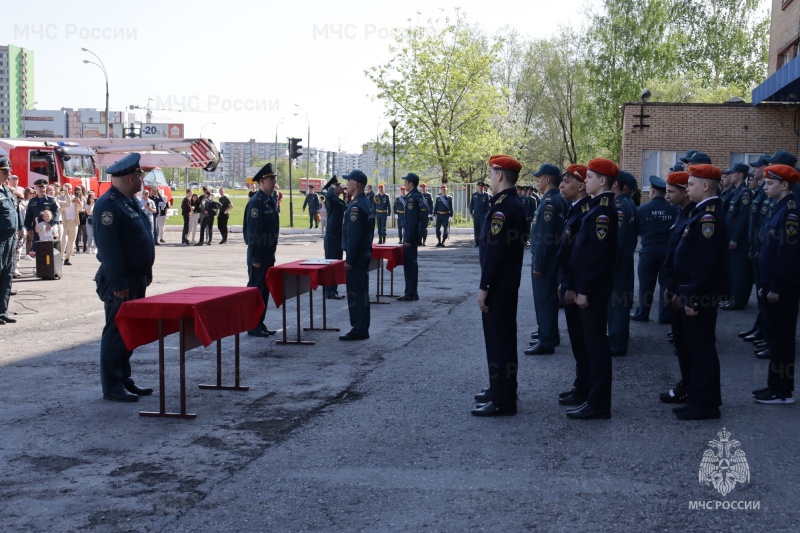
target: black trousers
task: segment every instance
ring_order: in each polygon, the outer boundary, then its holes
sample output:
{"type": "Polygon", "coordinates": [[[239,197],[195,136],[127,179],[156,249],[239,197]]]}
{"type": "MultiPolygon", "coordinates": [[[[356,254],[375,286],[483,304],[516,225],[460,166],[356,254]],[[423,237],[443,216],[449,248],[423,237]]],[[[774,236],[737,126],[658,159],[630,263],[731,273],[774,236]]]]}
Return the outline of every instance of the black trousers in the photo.
{"type": "Polygon", "coordinates": [[[750,260],[748,257],[748,246],[740,246],[735,250],[728,250],[728,286],[731,299],[736,307],[742,307],[746,306],[749,300],[753,284],[752,270],[750,260]]]}
{"type": "Polygon", "coordinates": [[[132,384],[130,359],[133,352],[127,349],[115,321],[116,314],[125,301],[146,297],[146,278],[143,276],[136,280],[129,279],[129,296],[125,299],[116,297],[108,283],[101,279],[97,281],[97,293],[104,303],[105,323],[101,336],[100,351],[100,366],[101,382],[103,393],[119,391],[124,384],[132,384]]]}
{"type": "Polygon", "coordinates": [[[403,256],[404,260],[403,269],[405,281],[405,288],[404,295],[413,296],[418,294],[418,247],[415,242],[409,246],[404,245],[403,252],[403,256]]]}
{"type": "Polygon", "coordinates": [[[773,303],[766,302],[766,335],[767,343],[770,353],[770,363],[768,373],[768,386],[775,392],[783,394],[794,392],[794,384],[796,351],[795,342],[798,314],[798,307],[800,303],[800,286],[788,284],[781,290],[779,302],[773,303]]]}
{"type": "Polygon", "coordinates": [[[760,259],[754,256],[755,257],[750,258],[753,274],[753,278],[755,281],[757,305],[757,312],[754,323],[754,327],[762,337],[766,337],[766,299],[762,296],[758,296],[758,290],[761,288],[760,283],[760,259]]]}
{"type": "Polygon", "coordinates": [[[212,243],[212,237],[214,217],[207,214],[201,221],[200,238],[199,243],[212,243]],[[204,239],[204,236],[207,232],[207,235],[204,239]]]}
{"type": "Polygon", "coordinates": [[[544,265],[544,270],[541,277],[537,278],[533,276],[533,269],[531,274],[534,303],[539,343],[542,347],[553,348],[561,343],[558,327],[558,314],[559,302],[557,290],[559,267],[554,261],[551,265],[544,265]]]}
{"type": "Polygon", "coordinates": [[[673,336],[673,345],[678,361],[681,379],[684,389],[691,392],[692,388],[692,382],[691,363],[685,330],[684,319],[686,315],[682,307],[679,309],[672,309],[671,322],[671,329],[673,336]]]}
{"type": "Polygon", "coordinates": [[[399,241],[401,244],[403,241],[403,229],[405,221],[405,215],[403,214],[399,214],[398,217],[397,221],[397,225],[399,241]]]}
{"type": "Polygon", "coordinates": [[[386,236],[387,217],[388,217],[387,213],[376,213],[376,218],[378,233],[379,237],[385,238],[386,236]]]}
{"type": "Polygon", "coordinates": [[[613,274],[612,291],[608,306],[608,335],[611,351],[616,355],[627,355],[630,336],[630,312],[633,303],[634,285],[634,278],[633,259],[617,261],[613,274]]]}
{"type": "Polygon", "coordinates": [[[252,265],[250,248],[247,249],[248,280],[247,287],[257,287],[264,303],[265,307],[264,311],[260,314],[259,326],[252,331],[258,331],[264,323],[266,312],[266,308],[268,307],[269,293],[266,283],[266,275],[268,270],[275,262],[265,263],[261,263],[261,267],[257,268],[252,265]]]}
{"type": "Polygon", "coordinates": [[[486,303],[489,308],[489,313],[481,313],[490,383],[489,392],[493,403],[501,407],[516,408],[518,359],[517,348],[517,318],[518,288],[505,287],[501,285],[489,293],[486,303]]]}
{"type": "Polygon", "coordinates": [[[655,300],[655,289],[657,280],[659,285],[658,302],[658,319],[661,323],[670,321],[670,306],[663,300],[663,294],[666,284],[665,262],[667,251],[667,245],[654,244],[641,247],[639,254],[639,261],[637,269],[639,284],[638,300],[639,305],[635,313],[636,318],[650,318],[651,308],[655,300]]]}
{"type": "Polygon", "coordinates": [[[218,217],[218,229],[221,235],[221,241],[226,241],[228,234],[228,225],[229,215],[225,214],[220,214],[218,217]]]}
{"type": "Polygon", "coordinates": [[[449,236],[449,215],[442,215],[436,214],[435,228],[437,240],[446,240],[449,236]]]}
{"type": "Polygon", "coordinates": [[[190,215],[183,215],[183,222],[182,239],[182,243],[188,242],[188,236],[190,219],[190,215]]]}
{"type": "Polygon", "coordinates": [[[611,290],[610,285],[592,292],[589,296],[589,306],[579,311],[584,334],[584,342],[588,357],[589,394],[587,402],[591,408],[605,410],[609,410],[611,405],[612,368],[611,359],[611,352],[607,332],[609,299],[611,290]]]}
{"type": "Polygon", "coordinates": [[[368,272],[371,254],[366,254],[355,261],[352,269],[348,270],[346,274],[346,283],[348,307],[351,327],[353,333],[360,335],[368,334],[370,325],[369,281],[368,276],[368,272]]]}
{"type": "Polygon", "coordinates": [[[564,309],[567,327],[573,354],[575,361],[575,372],[576,376],[572,386],[583,394],[588,394],[589,390],[589,370],[588,355],[584,341],[584,335],[580,309],[576,304],[565,305],[564,309]]]}
{"type": "Polygon", "coordinates": [[[318,210],[309,208],[310,223],[309,228],[309,229],[313,228],[317,228],[319,223],[316,218],[317,211],[318,210]]]}
{"type": "MultiPolygon", "coordinates": [[[[330,225],[324,236],[323,242],[325,259],[336,259],[340,260],[343,258],[342,241],[342,235],[330,229],[330,225]]],[[[338,293],[338,285],[334,286],[323,286],[323,295],[327,297],[332,297],[338,293]]]]}
{"type": "Polygon", "coordinates": [[[473,224],[475,244],[479,244],[479,239],[482,229],[484,221],[484,216],[473,216],[473,224]]]}
{"type": "Polygon", "coordinates": [[[691,379],[690,404],[703,408],[714,408],[721,406],[720,368],[718,355],[716,349],[716,333],[717,307],[700,307],[696,316],[691,317],[686,315],[684,310],[682,317],[689,358],[691,379]]]}

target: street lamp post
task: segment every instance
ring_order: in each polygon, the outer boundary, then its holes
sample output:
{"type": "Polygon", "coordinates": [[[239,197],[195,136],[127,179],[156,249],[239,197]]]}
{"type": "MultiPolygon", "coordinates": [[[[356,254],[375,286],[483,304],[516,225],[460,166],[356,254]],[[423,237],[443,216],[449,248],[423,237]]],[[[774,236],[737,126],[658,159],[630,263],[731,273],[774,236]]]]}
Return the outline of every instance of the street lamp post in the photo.
{"type": "Polygon", "coordinates": [[[278,144],[278,128],[284,121],[283,116],[276,125],[275,136],[274,157],[274,161],[273,165],[274,167],[273,172],[277,173],[277,166],[278,144]]]}
{"type": "Polygon", "coordinates": [[[392,159],[393,167],[392,172],[392,176],[393,192],[396,200],[398,193],[396,186],[396,136],[395,138],[396,128],[399,123],[395,118],[390,121],[390,125],[392,128],[392,138],[393,144],[392,159]]]}
{"type": "Polygon", "coordinates": [[[105,114],[106,118],[106,138],[110,138],[110,128],[109,105],[109,88],[107,72],[101,59],[93,52],[85,48],[81,48],[82,51],[87,52],[91,54],[98,60],[99,64],[88,60],[83,60],[83,62],[89,64],[93,64],[102,70],[105,78],[106,88],[105,114]]]}

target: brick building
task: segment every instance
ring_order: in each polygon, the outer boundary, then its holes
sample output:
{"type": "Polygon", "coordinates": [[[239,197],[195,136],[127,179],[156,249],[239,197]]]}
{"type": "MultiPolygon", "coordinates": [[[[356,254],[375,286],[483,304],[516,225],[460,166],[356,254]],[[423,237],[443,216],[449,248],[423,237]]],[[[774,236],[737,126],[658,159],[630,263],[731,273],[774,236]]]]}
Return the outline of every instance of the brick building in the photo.
{"type": "MultiPolygon", "coordinates": [[[[622,166],[640,178],[655,174],[664,177],[679,156],[690,148],[706,152],[717,166],[725,168],[736,162],[750,162],[762,154],[768,154],[781,149],[800,155],[800,0],[772,0],[768,69],[768,78],[752,91],[752,103],[694,104],[658,103],[652,102],[623,104],[623,143],[620,158],[622,166]]],[[[649,189],[646,178],[643,189],[649,189]]]]}

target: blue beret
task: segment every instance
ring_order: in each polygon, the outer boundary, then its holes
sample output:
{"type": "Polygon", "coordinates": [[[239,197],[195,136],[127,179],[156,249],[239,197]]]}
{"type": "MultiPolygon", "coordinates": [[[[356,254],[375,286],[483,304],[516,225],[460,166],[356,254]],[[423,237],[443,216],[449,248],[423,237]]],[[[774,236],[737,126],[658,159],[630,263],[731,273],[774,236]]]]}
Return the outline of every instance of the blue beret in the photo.
{"type": "Polygon", "coordinates": [[[755,167],[768,166],[769,164],[768,160],[770,156],[764,155],[760,157],[756,161],[750,164],[750,166],[755,167]]]}
{"type": "Polygon", "coordinates": [[[125,176],[134,172],[140,170],[139,162],[141,157],[139,153],[134,152],[126,156],[109,166],[106,171],[109,175],[116,177],[125,176]]]}
{"type": "Polygon", "coordinates": [[[542,164],[537,172],[532,175],[539,177],[543,175],[558,177],[561,173],[560,170],[557,166],[550,164],[542,164]]]}
{"type": "Polygon", "coordinates": [[[356,169],[342,177],[346,180],[353,180],[360,183],[367,185],[367,176],[363,171],[356,169]]]}
{"type": "Polygon", "coordinates": [[[771,165],[780,164],[787,165],[793,167],[797,164],[797,158],[789,152],[783,150],[779,150],[765,160],[771,165]]]}
{"type": "Polygon", "coordinates": [[[659,190],[666,191],[666,182],[658,176],[652,175],[648,178],[649,184],[650,182],[651,187],[659,190]]]}
{"type": "Polygon", "coordinates": [[[403,181],[407,181],[411,183],[416,186],[419,184],[419,178],[416,174],[412,173],[409,173],[401,179],[405,180],[403,181]]]}

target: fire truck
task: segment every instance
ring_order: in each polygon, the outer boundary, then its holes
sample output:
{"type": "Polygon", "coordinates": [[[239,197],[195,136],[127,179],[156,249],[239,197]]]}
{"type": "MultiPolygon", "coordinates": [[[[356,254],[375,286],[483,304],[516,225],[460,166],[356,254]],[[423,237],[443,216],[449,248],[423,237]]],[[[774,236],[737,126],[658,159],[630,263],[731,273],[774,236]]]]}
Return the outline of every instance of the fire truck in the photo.
{"type": "Polygon", "coordinates": [[[211,139],[101,139],[77,138],[57,140],[15,139],[0,139],[0,154],[8,156],[11,160],[12,172],[20,178],[19,185],[23,187],[32,186],[34,181],[45,177],[52,184],[69,184],[93,191],[98,197],[110,187],[110,180],[101,178],[98,167],[107,167],[131,152],[138,152],[142,154],[140,165],[146,171],[145,186],[149,189],[157,187],[172,204],[172,193],[164,178],[161,167],[196,168],[213,171],[223,159],[211,139]]]}

